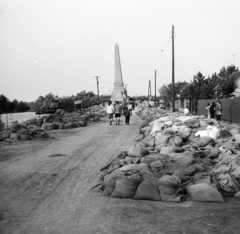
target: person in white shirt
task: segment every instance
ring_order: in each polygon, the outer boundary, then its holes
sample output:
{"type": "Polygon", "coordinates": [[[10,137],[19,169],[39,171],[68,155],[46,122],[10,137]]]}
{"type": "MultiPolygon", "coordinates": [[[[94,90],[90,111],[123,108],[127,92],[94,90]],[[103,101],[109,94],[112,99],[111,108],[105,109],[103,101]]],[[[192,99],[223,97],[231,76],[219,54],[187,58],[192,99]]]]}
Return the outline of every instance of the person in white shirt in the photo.
{"type": "Polygon", "coordinates": [[[130,111],[130,115],[132,115],[132,110],[133,108],[131,103],[129,102],[127,106],[128,110],[130,111]]]}
{"type": "Polygon", "coordinates": [[[189,112],[188,107],[185,107],[184,111],[184,115],[189,115],[189,112]]]}
{"type": "Polygon", "coordinates": [[[113,117],[114,110],[114,106],[112,105],[112,101],[109,101],[108,105],[107,106],[107,113],[109,118],[110,124],[111,125],[112,125],[113,117]]]}

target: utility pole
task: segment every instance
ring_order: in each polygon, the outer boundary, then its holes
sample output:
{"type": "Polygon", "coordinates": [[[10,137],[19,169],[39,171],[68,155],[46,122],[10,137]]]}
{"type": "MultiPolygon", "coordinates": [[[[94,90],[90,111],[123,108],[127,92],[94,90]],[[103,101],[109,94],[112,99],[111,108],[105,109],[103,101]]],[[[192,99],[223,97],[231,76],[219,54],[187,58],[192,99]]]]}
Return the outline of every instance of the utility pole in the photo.
{"type": "Polygon", "coordinates": [[[155,71],[155,106],[156,104],[156,69],[155,71]]]}
{"type": "Polygon", "coordinates": [[[98,99],[98,105],[99,103],[99,86],[98,77],[101,77],[99,76],[93,76],[96,77],[97,85],[98,99]]]}
{"type": "Polygon", "coordinates": [[[127,84],[125,84],[126,96],[126,101],[128,96],[127,93],[127,84]]]}
{"type": "Polygon", "coordinates": [[[174,88],[175,84],[173,83],[175,83],[174,78],[175,80],[174,71],[175,62],[174,57],[174,25],[172,25],[172,112],[175,112],[175,97],[174,88]]]}
{"type": "Polygon", "coordinates": [[[149,88],[148,101],[149,101],[152,94],[151,93],[151,81],[149,81],[149,88]]]}

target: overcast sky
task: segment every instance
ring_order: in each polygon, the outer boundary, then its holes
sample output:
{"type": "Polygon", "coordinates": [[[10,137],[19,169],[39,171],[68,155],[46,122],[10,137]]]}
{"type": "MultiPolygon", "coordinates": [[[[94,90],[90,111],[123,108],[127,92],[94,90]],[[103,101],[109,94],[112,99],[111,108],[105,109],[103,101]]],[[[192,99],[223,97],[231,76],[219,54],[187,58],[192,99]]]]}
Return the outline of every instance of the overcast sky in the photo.
{"type": "MultiPolygon", "coordinates": [[[[64,96],[70,96],[84,90],[97,93],[96,80],[95,76],[100,76],[99,81],[100,95],[107,94],[113,89],[114,73],[114,48],[115,42],[119,45],[123,79],[127,86],[128,94],[132,96],[139,95],[147,95],[148,85],[149,80],[154,81],[154,71],[157,70],[157,87],[170,83],[172,78],[172,56],[171,35],[172,25],[175,25],[175,81],[190,81],[194,75],[200,71],[206,76],[218,71],[223,67],[234,63],[238,67],[240,63],[240,0],[234,0],[193,0],[69,0],[0,0],[0,93],[6,96],[11,100],[15,99],[26,101],[34,101],[41,95],[45,95],[51,92],[55,95],[64,96]]],[[[152,93],[155,86],[152,85],[152,93]]]]}

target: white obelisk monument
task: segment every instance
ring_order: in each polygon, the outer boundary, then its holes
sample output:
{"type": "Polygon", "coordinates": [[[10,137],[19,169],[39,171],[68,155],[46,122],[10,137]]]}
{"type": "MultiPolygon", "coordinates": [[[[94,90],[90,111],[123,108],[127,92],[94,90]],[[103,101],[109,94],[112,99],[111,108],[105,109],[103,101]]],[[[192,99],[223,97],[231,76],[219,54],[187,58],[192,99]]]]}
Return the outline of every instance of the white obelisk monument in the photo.
{"type": "Polygon", "coordinates": [[[114,83],[114,87],[112,92],[111,101],[118,101],[122,102],[126,100],[126,91],[124,88],[124,84],[122,78],[122,74],[120,58],[119,47],[116,42],[115,47],[115,72],[114,83]]]}

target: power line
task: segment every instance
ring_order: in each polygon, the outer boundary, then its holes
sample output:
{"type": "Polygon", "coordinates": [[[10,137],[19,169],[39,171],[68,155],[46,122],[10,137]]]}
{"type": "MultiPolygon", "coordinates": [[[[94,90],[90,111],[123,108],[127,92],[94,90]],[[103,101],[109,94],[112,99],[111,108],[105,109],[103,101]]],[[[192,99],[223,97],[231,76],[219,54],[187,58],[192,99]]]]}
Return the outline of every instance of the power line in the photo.
{"type": "MultiPolygon", "coordinates": [[[[78,72],[82,72],[89,75],[87,72],[80,70],[79,70],[72,66],[68,64],[49,54],[43,50],[38,48],[38,47],[32,45],[31,43],[24,39],[20,36],[19,37],[19,33],[18,33],[14,30],[12,28],[8,28],[11,30],[18,36],[20,40],[24,41],[25,43],[38,50],[52,58],[58,61],[66,66],[71,67],[69,68],[74,69],[78,71],[78,72]]],[[[9,33],[8,31],[2,28],[0,29],[2,29],[6,32],[9,33]]]]}
{"type": "Polygon", "coordinates": [[[49,73],[50,73],[56,76],[60,76],[65,79],[69,79],[73,81],[77,81],[77,79],[75,78],[72,79],[68,76],[70,75],[61,74],[57,74],[56,72],[49,70],[49,68],[46,69],[44,66],[37,64],[33,65],[31,60],[24,58],[24,57],[17,54],[7,49],[0,47],[2,49],[3,49],[12,53],[16,56],[20,57],[22,59],[19,59],[8,54],[0,51],[0,53],[4,55],[14,59],[15,60],[25,63],[33,67],[46,72],[49,73]],[[67,76],[68,78],[65,77],[67,76]],[[25,60],[27,61],[24,61],[25,60]]]}

